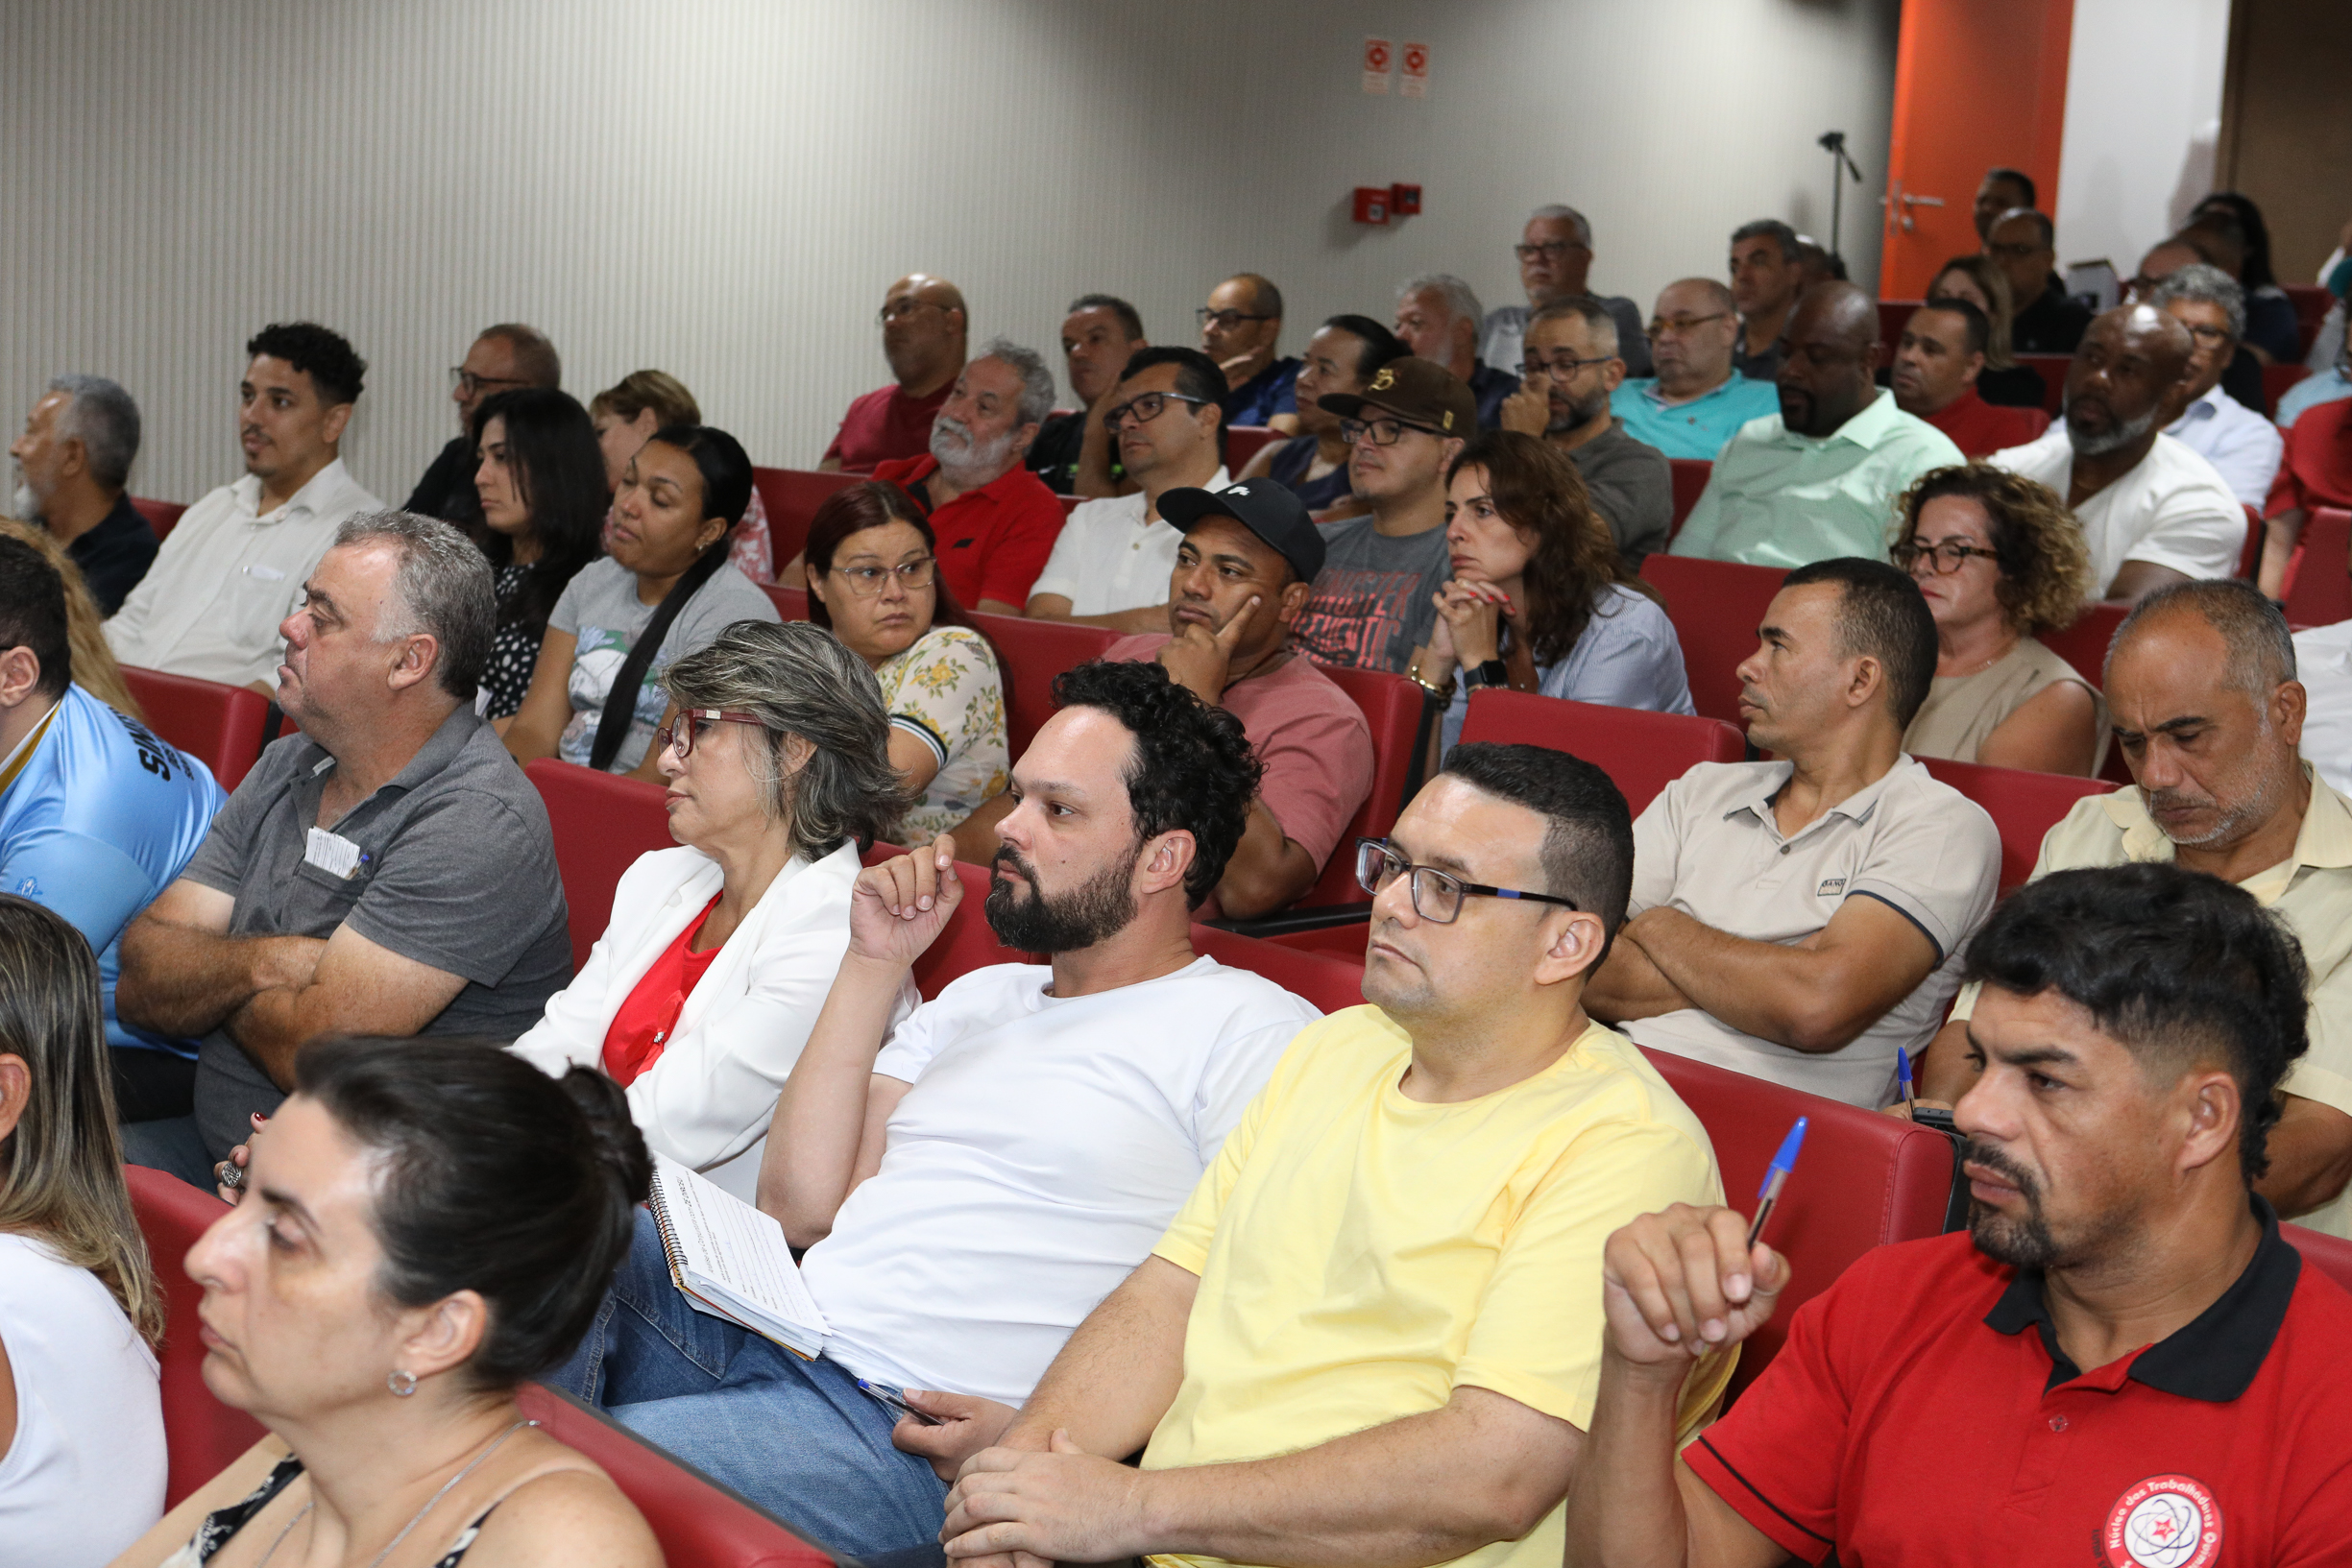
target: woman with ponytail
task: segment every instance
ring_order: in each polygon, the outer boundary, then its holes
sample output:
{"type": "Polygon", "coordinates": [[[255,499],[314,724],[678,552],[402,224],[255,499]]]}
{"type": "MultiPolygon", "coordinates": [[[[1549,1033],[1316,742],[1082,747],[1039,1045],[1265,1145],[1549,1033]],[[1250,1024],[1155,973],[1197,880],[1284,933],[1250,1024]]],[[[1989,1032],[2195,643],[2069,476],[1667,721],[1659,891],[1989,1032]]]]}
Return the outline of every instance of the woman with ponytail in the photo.
{"type": "Polygon", "coordinates": [[[632,457],[615,500],[604,557],[578,571],[554,606],[527,693],[504,739],[519,761],[552,756],[572,763],[660,782],[654,734],[666,721],[660,675],[673,662],[710,643],[725,627],[742,619],[779,621],[773,602],[740,572],[724,573],[730,536],[752,495],[752,468],[741,446],[728,433],[709,426],[672,425],[658,432],[632,457]]]}
{"type": "Polygon", "coordinates": [[[661,1550],[635,1508],[597,1467],[520,1415],[516,1387],[565,1359],[591,1324],[649,1186],[649,1156],[619,1091],[607,1077],[578,1069],[553,1079],[486,1041],[440,1038],[320,1040],[297,1057],[295,1093],[249,1144],[238,1202],[187,1253],[186,1269],[204,1289],[204,1381],[217,1398],[255,1416],[271,1435],[187,1498],[116,1561],[117,1568],[199,1568],[206,1563],[377,1563],[389,1568],[660,1568],[661,1550]]]}

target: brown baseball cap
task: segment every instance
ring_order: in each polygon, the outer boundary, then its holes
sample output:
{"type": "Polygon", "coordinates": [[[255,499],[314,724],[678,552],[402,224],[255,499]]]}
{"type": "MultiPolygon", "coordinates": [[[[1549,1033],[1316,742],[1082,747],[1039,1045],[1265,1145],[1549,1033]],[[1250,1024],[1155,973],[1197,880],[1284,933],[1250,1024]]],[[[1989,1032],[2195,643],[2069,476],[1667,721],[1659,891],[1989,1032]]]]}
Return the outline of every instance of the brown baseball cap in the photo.
{"type": "Polygon", "coordinates": [[[1446,438],[1467,439],[1478,432],[1476,400],[1467,385],[1444,367],[1418,357],[1401,357],[1379,368],[1362,394],[1331,394],[1319,399],[1321,408],[1345,418],[1358,418],[1368,409],[1390,415],[1446,438]]]}

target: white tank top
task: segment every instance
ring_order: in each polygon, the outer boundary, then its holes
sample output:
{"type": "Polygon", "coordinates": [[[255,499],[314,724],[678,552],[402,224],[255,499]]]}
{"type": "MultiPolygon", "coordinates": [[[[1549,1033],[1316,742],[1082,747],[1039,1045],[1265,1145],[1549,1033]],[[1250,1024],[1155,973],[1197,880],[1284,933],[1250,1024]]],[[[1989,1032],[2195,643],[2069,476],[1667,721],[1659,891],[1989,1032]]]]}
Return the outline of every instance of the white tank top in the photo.
{"type": "Polygon", "coordinates": [[[167,1476],[158,1362],[104,1285],[89,1271],[64,1264],[37,1240],[0,1232],[0,1338],[14,1378],[18,1419],[0,1463],[0,1564],[105,1564],[133,1543],[160,1518],[167,1476]]]}

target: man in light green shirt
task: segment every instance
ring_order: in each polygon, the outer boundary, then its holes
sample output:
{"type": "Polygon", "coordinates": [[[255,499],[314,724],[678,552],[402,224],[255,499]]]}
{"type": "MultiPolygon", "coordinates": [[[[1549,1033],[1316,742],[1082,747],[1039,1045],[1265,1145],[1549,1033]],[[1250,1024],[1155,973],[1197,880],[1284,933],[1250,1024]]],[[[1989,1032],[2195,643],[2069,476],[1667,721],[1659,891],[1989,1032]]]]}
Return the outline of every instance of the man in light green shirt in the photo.
{"type": "Polygon", "coordinates": [[[1787,568],[1839,556],[1883,560],[1896,501],[1924,471],[1966,461],[1947,435],[1897,408],[1890,394],[1876,388],[1874,374],[1881,354],[1876,302],[1853,284],[1830,280],[1806,293],[1788,326],[1777,386],[1782,412],[1744,423],[1718,456],[1707,488],[1670,547],[1673,554],[1787,568]]]}

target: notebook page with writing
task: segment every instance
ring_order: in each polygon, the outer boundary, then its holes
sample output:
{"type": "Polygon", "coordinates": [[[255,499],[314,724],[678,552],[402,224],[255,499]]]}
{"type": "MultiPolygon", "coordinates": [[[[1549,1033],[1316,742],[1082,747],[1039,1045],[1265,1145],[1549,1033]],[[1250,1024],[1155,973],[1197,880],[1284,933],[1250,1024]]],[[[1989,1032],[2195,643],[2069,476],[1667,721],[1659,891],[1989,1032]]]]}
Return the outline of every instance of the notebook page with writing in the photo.
{"type": "Polygon", "coordinates": [[[698,1309],[737,1323],[811,1359],[819,1354],[828,1328],[800,1273],[779,1222],[681,1164],[657,1153],[650,1204],[675,1282],[698,1309]]]}

